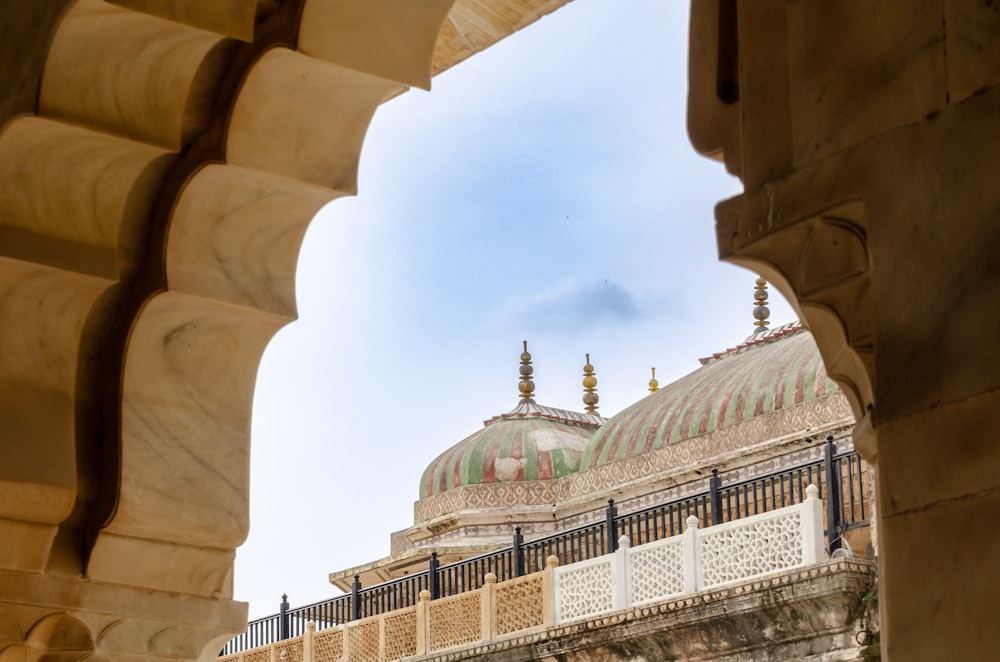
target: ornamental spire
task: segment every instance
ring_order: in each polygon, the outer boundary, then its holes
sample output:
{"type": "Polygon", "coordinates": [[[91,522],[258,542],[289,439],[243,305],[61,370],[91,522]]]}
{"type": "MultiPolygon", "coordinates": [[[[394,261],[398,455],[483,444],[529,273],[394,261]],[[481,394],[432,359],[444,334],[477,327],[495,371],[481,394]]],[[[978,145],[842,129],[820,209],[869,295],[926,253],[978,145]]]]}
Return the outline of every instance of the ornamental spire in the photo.
{"type": "Polygon", "coordinates": [[[649,392],[655,392],[659,390],[659,383],[655,377],[655,367],[652,367],[651,370],[652,377],[649,382],[649,392]]]}
{"type": "Polygon", "coordinates": [[[530,353],[527,350],[527,340],[523,341],[524,350],[520,356],[521,362],[519,370],[520,380],[518,385],[520,396],[522,400],[532,399],[534,395],[534,383],[532,379],[533,370],[530,353]]]}
{"type": "Polygon", "coordinates": [[[763,278],[759,277],[756,280],[756,285],[754,295],[755,308],[753,309],[754,325],[759,328],[754,332],[757,333],[768,330],[767,327],[770,312],[767,306],[768,302],[767,283],[763,278]]]}
{"type": "Polygon", "coordinates": [[[584,389],[583,401],[587,412],[596,413],[599,397],[596,391],[597,379],[595,375],[594,368],[590,363],[589,352],[586,356],[586,364],[583,368],[584,372],[584,378],[582,382],[584,389]]]}

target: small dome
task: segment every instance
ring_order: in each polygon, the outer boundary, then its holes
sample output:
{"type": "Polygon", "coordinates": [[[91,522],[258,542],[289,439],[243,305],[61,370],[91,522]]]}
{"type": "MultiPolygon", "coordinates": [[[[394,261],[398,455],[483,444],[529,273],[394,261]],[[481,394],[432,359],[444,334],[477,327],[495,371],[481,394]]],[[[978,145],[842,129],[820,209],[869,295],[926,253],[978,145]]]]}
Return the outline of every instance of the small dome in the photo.
{"type": "Polygon", "coordinates": [[[703,360],[703,365],[692,373],[654,392],[610,419],[591,439],[580,462],[584,470],[646,453],[772,412],[793,407],[838,392],[836,384],[829,379],[812,335],[797,324],[790,324],[759,335],[737,348],[703,360]]]}
{"type": "Polygon", "coordinates": [[[551,480],[578,471],[582,454],[593,433],[604,420],[596,414],[574,412],[538,405],[531,398],[525,398],[510,412],[485,421],[485,427],[461,441],[432,461],[424,472],[420,484],[420,500],[460,486],[515,481],[551,480]]]}

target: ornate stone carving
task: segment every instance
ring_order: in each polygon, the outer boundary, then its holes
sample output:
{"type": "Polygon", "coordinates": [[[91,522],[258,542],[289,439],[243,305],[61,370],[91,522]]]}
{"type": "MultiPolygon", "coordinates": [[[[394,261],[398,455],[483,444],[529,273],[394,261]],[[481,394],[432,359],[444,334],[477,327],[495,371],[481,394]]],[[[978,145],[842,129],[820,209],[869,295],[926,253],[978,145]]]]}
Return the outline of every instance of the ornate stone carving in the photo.
{"type": "Polygon", "coordinates": [[[608,555],[591,561],[587,561],[557,569],[557,592],[556,615],[557,622],[564,622],[612,610],[614,605],[612,593],[614,566],[614,556],[608,555]]]}
{"type": "Polygon", "coordinates": [[[635,548],[629,553],[631,578],[632,603],[637,604],[652,600],[662,599],[666,596],[683,592],[685,587],[684,578],[683,547],[681,538],[671,543],[649,548],[635,548]]]}
{"type": "Polygon", "coordinates": [[[484,638],[482,630],[481,611],[481,592],[470,592],[430,602],[429,610],[429,638],[428,651],[435,651],[454,646],[482,641],[484,638]]]}
{"type": "Polygon", "coordinates": [[[500,636],[544,625],[543,586],[543,577],[540,572],[529,575],[497,585],[495,590],[496,608],[496,635],[500,636]]]}

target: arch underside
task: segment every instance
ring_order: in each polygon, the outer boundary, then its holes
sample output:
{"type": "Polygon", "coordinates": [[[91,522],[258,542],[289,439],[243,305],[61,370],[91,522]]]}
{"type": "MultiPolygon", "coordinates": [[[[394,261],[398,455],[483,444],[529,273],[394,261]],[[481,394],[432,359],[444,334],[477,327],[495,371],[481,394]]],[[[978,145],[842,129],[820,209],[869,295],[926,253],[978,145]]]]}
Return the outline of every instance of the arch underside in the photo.
{"type": "Polygon", "coordinates": [[[43,622],[75,635],[73,656],[111,651],[115,657],[191,659],[216,653],[222,642],[245,625],[246,606],[231,600],[233,552],[248,533],[250,407],[258,362],[269,339],[295,316],[294,275],[299,246],[311,218],[327,201],[356,192],[357,165],[364,135],[377,106],[412,86],[429,87],[431,77],[568,1],[394,0],[86,0],[28,4],[7,0],[0,57],[0,188],[0,318],[5,322],[0,378],[0,537],[17,543],[0,546],[0,658],[29,659],[46,645],[38,635],[43,622]]]}

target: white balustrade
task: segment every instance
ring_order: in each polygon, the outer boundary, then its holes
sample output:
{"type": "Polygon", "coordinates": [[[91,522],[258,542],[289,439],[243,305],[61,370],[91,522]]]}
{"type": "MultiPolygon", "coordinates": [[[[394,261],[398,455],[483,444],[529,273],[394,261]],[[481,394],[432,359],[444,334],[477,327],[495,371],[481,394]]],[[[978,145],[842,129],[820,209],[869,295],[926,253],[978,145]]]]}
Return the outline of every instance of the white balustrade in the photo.
{"type": "Polygon", "coordinates": [[[806,489],[807,499],[799,504],[699,530],[697,517],[688,517],[685,533],[631,548],[626,537],[621,538],[619,552],[594,559],[556,568],[554,592],[556,597],[555,620],[559,623],[587,618],[613,610],[646,603],[819,562],[824,558],[822,504],[818,498],[818,489],[812,484],[806,489]]]}

